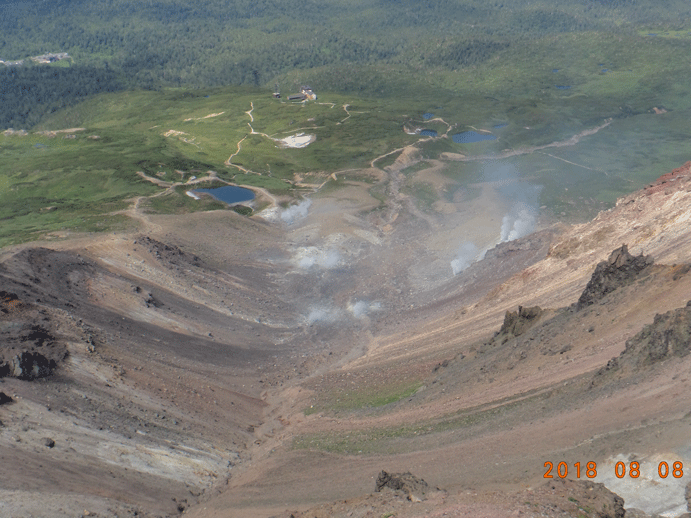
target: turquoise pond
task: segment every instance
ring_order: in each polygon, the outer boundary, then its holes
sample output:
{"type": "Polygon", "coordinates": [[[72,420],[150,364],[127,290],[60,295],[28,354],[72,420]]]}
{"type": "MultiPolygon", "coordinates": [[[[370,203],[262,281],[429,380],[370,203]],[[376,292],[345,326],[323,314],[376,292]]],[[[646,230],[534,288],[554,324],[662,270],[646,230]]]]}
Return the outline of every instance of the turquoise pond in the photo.
{"type": "Polygon", "coordinates": [[[234,186],[226,186],[210,189],[199,189],[192,191],[195,194],[205,193],[210,195],[220,201],[230,204],[247,201],[251,200],[255,198],[254,192],[245,188],[234,186]]]}

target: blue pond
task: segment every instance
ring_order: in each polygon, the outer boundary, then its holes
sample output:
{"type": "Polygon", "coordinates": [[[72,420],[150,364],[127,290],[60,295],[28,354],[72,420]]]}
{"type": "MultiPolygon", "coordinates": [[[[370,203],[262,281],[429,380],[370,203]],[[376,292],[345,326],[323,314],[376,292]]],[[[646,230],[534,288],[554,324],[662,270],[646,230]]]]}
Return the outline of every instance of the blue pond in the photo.
{"type": "Polygon", "coordinates": [[[559,72],[559,69],[553,69],[552,72],[555,73],[559,72]]]}
{"type": "Polygon", "coordinates": [[[557,85],[556,88],[561,90],[565,90],[570,89],[573,87],[570,85],[557,85]]]}
{"type": "Polygon", "coordinates": [[[495,129],[500,129],[504,128],[508,126],[508,123],[500,123],[502,124],[498,124],[493,127],[495,129]]]}
{"type": "Polygon", "coordinates": [[[235,186],[225,186],[223,187],[208,189],[198,189],[192,192],[195,193],[205,193],[209,194],[220,201],[230,204],[251,200],[255,198],[254,192],[248,189],[235,186]]]}
{"type": "Polygon", "coordinates": [[[433,118],[434,116],[434,114],[432,113],[426,112],[428,113],[424,113],[422,117],[423,117],[424,120],[428,120],[433,118]]]}
{"type": "Polygon", "coordinates": [[[489,134],[481,134],[474,131],[468,131],[453,135],[452,138],[453,142],[458,143],[474,143],[487,140],[496,140],[496,136],[489,134]]]}
{"type": "Polygon", "coordinates": [[[434,137],[438,136],[438,132],[436,130],[428,129],[424,129],[420,131],[420,135],[423,136],[434,137]]]}

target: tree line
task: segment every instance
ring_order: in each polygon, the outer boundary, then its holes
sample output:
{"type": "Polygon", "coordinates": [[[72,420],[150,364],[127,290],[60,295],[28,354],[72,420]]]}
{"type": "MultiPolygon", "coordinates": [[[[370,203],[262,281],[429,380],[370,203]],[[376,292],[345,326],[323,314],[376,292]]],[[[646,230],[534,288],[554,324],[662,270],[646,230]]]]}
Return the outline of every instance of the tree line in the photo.
{"type": "Polygon", "coordinates": [[[32,69],[2,70],[4,105],[1,124],[30,124],[40,118],[40,106],[49,111],[97,92],[129,87],[158,88],[167,86],[272,85],[277,78],[293,72],[356,66],[410,66],[422,69],[471,67],[484,62],[523,38],[535,38],[576,31],[623,30],[645,20],[676,25],[691,18],[691,4],[683,0],[669,0],[662,11],[654,0],[449,0],[321,0],[157,0],[143,2],[132,0],[28,0],[21,2],[0,0],[0,59],[13,60],[49,52],[69,52],[78,65],[62,71],[32,69]]]}

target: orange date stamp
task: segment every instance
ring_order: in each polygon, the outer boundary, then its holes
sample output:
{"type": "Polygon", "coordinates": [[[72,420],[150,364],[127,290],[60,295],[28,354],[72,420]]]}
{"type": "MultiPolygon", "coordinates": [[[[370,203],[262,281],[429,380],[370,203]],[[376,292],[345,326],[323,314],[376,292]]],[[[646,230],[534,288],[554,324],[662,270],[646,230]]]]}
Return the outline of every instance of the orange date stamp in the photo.
{"type": "MultiPolygon", "coordinates": [[[[570,473],[579,479],[583,475],[588,478],[593,478],[597,477],[597,463],[593,461],[588,462],[583,465],[579,462],[574,463],[572,466],[562,461],[555,465],[553,462],[547,461],[543,464],[546,470],[542,478],[548,479],[557,478],[566,478],[570,473]]],[[[620,461],[615,464],[614,469],[614,473],[616,477],[622,479],[626,477],[637,479],[641,476],[641,466],[639,462],[635,461],[631,461],[628,465],[624,462],[620,461]]],[[[670,476],[677,479],[684,477],[683,464],[681,461],[675,461],[670,465],[667,461],[658,462],[657,473],[660,478],[665,479],[670,476]]]]}

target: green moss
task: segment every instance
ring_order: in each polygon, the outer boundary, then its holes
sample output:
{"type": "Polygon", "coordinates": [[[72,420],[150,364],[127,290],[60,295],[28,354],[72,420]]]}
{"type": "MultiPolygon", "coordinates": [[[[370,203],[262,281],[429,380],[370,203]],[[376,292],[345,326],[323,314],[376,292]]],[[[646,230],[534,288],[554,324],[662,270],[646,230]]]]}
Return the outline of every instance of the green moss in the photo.
{"type": "MultiPolygon", "coordinates": [[[[449,415],[425,421],[392,427],[375,428],[345,432],[331,432],[300,435],[293,440],[293,449],[312,449],[348,455],[367,454],[390,454],[410,451],[412,441],[419,441],[422,437],[446,432],[461,433],[465,436],[470,437],[480,430],[485,430],[493,427],[497,421],[508,419],[525,412],[530,405],[540,402],[549,395],[539,394],[526,397],[519,396],[508,399],[498,406],[484,406],[468,409],[449,415]]],[[[317,409],[310,409],[313,413],[317,409]]]]}
{"type": "Polygon", "coordinates": [[[438,201],[439,197],[435,188],[431,184],[424,182],[417,182],[405,187],[401,191],[415,198],[420,209],[427,211],[432,210],[432,206],[434,202],[438,201]]]}
{"type": "Polygon", "coordinates": [[[318,412],[347,412],[367,408],[378,408],[401,400],[411,396],[423,385],[420,381],[412,383],[395,383],[383,386],[368,386],[344,390],[339,390],[325,395],[309,408],[304,411],[306,415],[318,412]]]}

